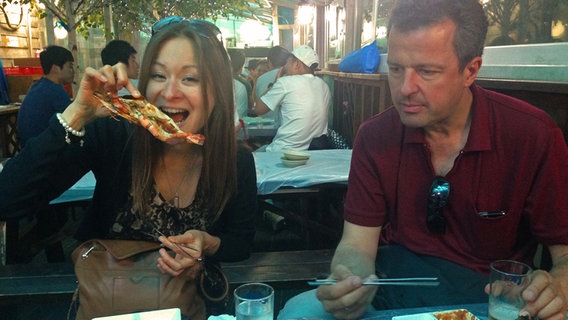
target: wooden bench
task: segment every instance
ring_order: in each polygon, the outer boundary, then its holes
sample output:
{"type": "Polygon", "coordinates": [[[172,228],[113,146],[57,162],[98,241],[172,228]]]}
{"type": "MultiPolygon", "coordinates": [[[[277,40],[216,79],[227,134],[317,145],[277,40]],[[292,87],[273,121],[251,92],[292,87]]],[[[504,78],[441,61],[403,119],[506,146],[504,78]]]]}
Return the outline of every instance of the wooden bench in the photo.
{"type": "MultiPolygon", "coordinates": [[[[271,284],[276,289],[294,287],[300,289],[307,288],[306,281],[319,275],[328,273],[333,251],[328,249],[319,250],[265,252],[252,253],[251,257],[245,261],[221,264],[232,287],[247,282],[262,282],[271,284]]],[[[49,263],[40,265],[29,264],[21,265],[8,265],[0,268],[0,305],[14,304],[37,300],[43,301],[47,298],[64,299],[68,302],[77,286],[72,264],[68,263],[49,263]]]]}

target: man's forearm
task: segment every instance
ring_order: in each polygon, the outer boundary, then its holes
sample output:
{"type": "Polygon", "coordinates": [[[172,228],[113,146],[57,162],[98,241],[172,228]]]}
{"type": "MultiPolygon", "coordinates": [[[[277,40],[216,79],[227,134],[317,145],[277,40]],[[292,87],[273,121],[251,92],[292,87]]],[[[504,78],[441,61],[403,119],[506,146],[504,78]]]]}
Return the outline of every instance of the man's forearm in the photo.
{"type": "Polygon", "coordinates": [[[551,253],[553,261],[553,265],[550,271],[550,275],[559,283],[566,297],[568,297],[568,253],[564,246],[553,246],[549,248],[551,253]]]}
{"type": "Polygon", "coordinates": [[[332,273],[336,265],[341,265],[345,266],[351,270],[353,274],[365,278],[370,275],[375,273],[375,257],[371,257],[364,253],[349,245],[340,243],[335,252],[334,256],[332,260],[331,267],[332,273]]]}
{"type": "Polygon", "coordinates": [[[254,114],[258,115],[262,115],[266,113],[270,110],[266,104],[258,97],[256,97],[255,100],[255,104],[252,110],[254,114]]]}

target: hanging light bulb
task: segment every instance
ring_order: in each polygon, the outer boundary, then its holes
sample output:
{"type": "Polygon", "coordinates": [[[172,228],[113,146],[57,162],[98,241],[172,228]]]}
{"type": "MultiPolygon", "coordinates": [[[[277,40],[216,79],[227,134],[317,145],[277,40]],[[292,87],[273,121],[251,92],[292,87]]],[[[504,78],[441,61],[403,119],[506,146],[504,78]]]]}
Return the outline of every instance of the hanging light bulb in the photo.
{"type": "Polygon", "coordinates": [[[312,23],[315,13],[315,7],[309,4],[303,4],[298,7],[298,23],[302,25],[307,25],[312,23]]]}
{"type": "Polygon", "coordinates": [[[69,28],[67,24],[66,24],[61,20],[57,20],[54,25],[54,34],[57,39],[64,39],[67,37],[69,28]]]}

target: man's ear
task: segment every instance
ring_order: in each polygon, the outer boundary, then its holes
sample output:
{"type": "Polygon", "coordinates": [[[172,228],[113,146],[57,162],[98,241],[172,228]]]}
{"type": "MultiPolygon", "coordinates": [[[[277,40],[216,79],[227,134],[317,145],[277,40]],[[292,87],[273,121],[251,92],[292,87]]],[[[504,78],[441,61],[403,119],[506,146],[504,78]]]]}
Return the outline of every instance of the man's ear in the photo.
{"type": "Polygon", "coordinates": [[[57,65],[53,64],[51,67],[50,72],[50,74],[56,74],[61,72],[61,67],[57,65]]]}
{"type": "Polygon", "coordinates": [[[465,84],[466,86],[470,86],[474,82],[481,67],[482,63],[482,58],[480,57],[475,57],[467,64],[464,70],[464,78],[465,84]]]}
{"type": "Polygon", "coordinates": [[[303,62],[298,59],[296,59],[295,62],[295,70],[299,73],[306,73],[309,69],[303,62]]]}

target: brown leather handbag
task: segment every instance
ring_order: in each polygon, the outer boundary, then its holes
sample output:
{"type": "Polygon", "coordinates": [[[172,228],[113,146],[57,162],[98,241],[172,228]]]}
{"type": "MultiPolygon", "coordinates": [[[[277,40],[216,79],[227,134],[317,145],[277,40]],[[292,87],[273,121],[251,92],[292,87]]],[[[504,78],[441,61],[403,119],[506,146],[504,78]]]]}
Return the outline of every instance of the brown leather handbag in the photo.
{"type": "Polygon", "coordinates": [[[193,320],[206,318],[206,313],[204,300],[198,292],[198,269],[192,274],[185,274],[175,277],[161,272],[157,266],[158,250],[162,246],[157,242],[130,240],[107,240],[95,239],[84,242],[72,252],[72,257],[78,282],[78,287],[74,297],[79,299],[76,320],[88,320],[97,317],[137,312],[169,308],[180,308],[182,314],[193,320]]]}

